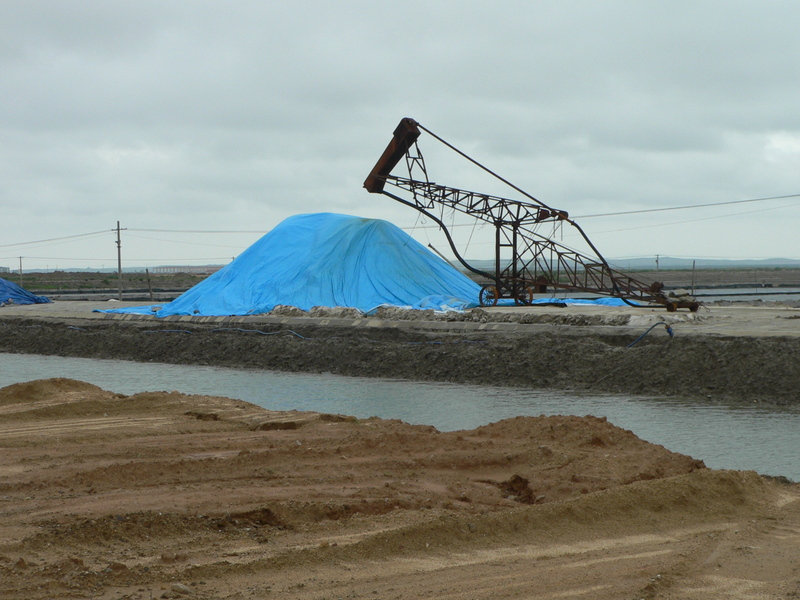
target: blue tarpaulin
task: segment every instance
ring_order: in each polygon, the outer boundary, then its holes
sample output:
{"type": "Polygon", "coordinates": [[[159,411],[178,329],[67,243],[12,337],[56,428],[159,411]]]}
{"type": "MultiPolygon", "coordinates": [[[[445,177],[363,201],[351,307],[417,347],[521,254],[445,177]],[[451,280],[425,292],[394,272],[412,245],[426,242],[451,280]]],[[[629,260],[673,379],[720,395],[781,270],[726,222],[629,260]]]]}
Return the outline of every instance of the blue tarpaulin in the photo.
{"type": "Polygon", "coordinates": [[[0,305],[5,304],[24,304],[51,303],[50,299],[43,296],[37,296],[29,292],[15,283],[4,279],[0,278],[0,305]]]}
{"type": "Polygon", "coordinates": [[[231,263],[190,289],[170,303],[160,306],[108,310],[103,312],[152,313],[160,317],[175,315],[225,316],[268,313],[277,305],[295,306],[306,311],[316,306],[335,307],[353,307],[367,313],[381,305],[457,310],[477,305],[480,286],[430,251],[396,226],[386,221],[328,213],[291,216],[247,249],[231,263]]]}

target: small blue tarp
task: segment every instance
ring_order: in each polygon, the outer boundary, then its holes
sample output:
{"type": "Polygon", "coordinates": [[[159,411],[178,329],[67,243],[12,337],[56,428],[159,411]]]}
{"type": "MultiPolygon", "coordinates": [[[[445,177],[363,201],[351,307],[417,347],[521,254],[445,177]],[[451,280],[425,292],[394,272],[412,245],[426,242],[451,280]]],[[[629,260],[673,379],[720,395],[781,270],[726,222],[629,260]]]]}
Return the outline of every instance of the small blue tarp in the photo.
{"type": "Polygon", "coordinates": [[[176,315],[222,316],[269,313],[276,305],[294,306],[307,311],[316,306],[356,308],[366,313],[382,305],[441,310],[461,310],[477,305],[480,286],[430,251],[396,226],[386,221],[329,213],[291,216],[247,249],[227,266],[196,285],[168,304],[160,306],[112,309],[102,312],[152,314],[161,317],[176,315]]]}
{"type": "Polygon", "coordinates": [[[34,295],[17,284],[7,280],[0,278],[0,306],[4,304],[23,304],[27,305],[41,303],[49,303],[52,301],[48,297],[34,295]]]}

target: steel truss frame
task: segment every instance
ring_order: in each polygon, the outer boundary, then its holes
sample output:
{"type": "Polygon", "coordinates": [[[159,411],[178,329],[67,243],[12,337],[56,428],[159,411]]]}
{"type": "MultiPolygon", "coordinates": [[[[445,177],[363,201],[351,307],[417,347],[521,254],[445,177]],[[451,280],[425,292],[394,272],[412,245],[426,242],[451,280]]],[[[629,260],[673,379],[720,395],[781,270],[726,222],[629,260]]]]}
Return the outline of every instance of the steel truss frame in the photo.
{"type": "MultiPolygon", "coordinates": [[[[381,193],[413,208],[425,215],[441,227],[455,256],[464,267],[492,282],[483,286],[479,298],[481,305],[493,305],[501,298],[513,298],[517,304],[531,304],[536,293],[545,293],[549,288],[567,291],[576,291],[617,297],[628,303],[662,304],[670,311],[683,306],[663,296],[661,283],[647,283],[612,269],[579,226],[565,211],[551,208],[478,163],[413,120],[408,118],[401,120],[388,146],[363,185],[370,193],[381,193]],[[429,181],[424,159],[417,143],[421,129],[453,150],[528,198],[528,202],[444,186],[429,181]],[[461,256],[443,219],[446,210],[458,211],[495,227],[495,266],[493,274],[476,269],[461,256]],[[574,226],[596,256],[582,254],[534,230],[543,223],[574,226]],[[390,173],[403,158],[406,163],[409,177],[397,177],[390,173]],[[410,200],[385,190],[387,185],[410,194],[410,200]],[[503,249],[510,250],[511,259],[505,261],[500,257],[503,249]]],[[[693,303],[685,306],[696,311],[699,305],[693,303]]]]}

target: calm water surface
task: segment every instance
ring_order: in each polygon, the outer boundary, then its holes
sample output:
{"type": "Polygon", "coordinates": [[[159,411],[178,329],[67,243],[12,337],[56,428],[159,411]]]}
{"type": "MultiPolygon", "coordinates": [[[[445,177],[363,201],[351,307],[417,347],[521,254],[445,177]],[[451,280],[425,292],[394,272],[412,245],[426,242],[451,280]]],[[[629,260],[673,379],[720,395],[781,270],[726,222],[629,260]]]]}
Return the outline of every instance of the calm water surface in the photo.
{"type": "Polygon", "coordinates": [[[701,405],[680,401],[616,395],[593,395],[522,389],[345,377],[323,374],[296,374],[266,371],[26,355],[0,354],[0,387],[29,380],[53,377],[68,377],[92,383],[110,391],[129,394],[145,391],[179,391],[183,393],[217,395],[240,399],[274,410],[308,410],[352,415],[361,418],[375,416],[400,419],[409,423],[432,425],[443,431],[468,429],[509,417],[563,414],[606,416],[614,425],[631,430],[641,438],[702,460],[711,468],[755,470],[762,474],[781,475],[800,482],[800,410],[758,406],[733,408],[701,405]]]}

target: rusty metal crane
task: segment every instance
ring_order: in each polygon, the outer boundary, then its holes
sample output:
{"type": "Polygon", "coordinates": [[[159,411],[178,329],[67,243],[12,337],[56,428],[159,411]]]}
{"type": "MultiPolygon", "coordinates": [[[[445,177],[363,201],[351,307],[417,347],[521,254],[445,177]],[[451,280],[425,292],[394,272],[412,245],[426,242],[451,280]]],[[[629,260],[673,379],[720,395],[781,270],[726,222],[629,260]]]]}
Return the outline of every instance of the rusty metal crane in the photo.
{"type": "Polygon", "coordinates": [[[662,293],[663,283],[647,283],[612,269],[581,228],[565,211],[552,208],[488,169],[410,118],[403,118],[395,130],[392,139],[365,181],[363,186],[371,193],[380,193],[417,210],[439,225],[456,257],[464,268],[492,282],[482,286],[478,300],[482,306],[493,306],[502,298],[510,298],[520,305],[532,304],[535,295],[549,289],[592,293],[617,297],[632,305],[658,304],[670,311],[685,307],[695,312],[700,307],[697,302],[668,298],[662,293]],[[429,180],[425,163],[417,141],[423,131],[429,135],[527,198],[527,202],[439,185],[429,180]],[[494,273],[489,273],[475,268],[462,257],[443,219],[445,210],[454,210],[495,226],[494,273]],[[595,256],[580,253],[536,232],[537,226],[547,222],[569,224],[577,230],[595,256]],[[403,158],[406,162],[408,177],[395,176],[390,173],[403,158]],[[387,184],[410,194],[410,198],[404,198],[386,190],[387,184]],[[510,259],[501,259],[501,252],[510,252],[510,259]]]}

